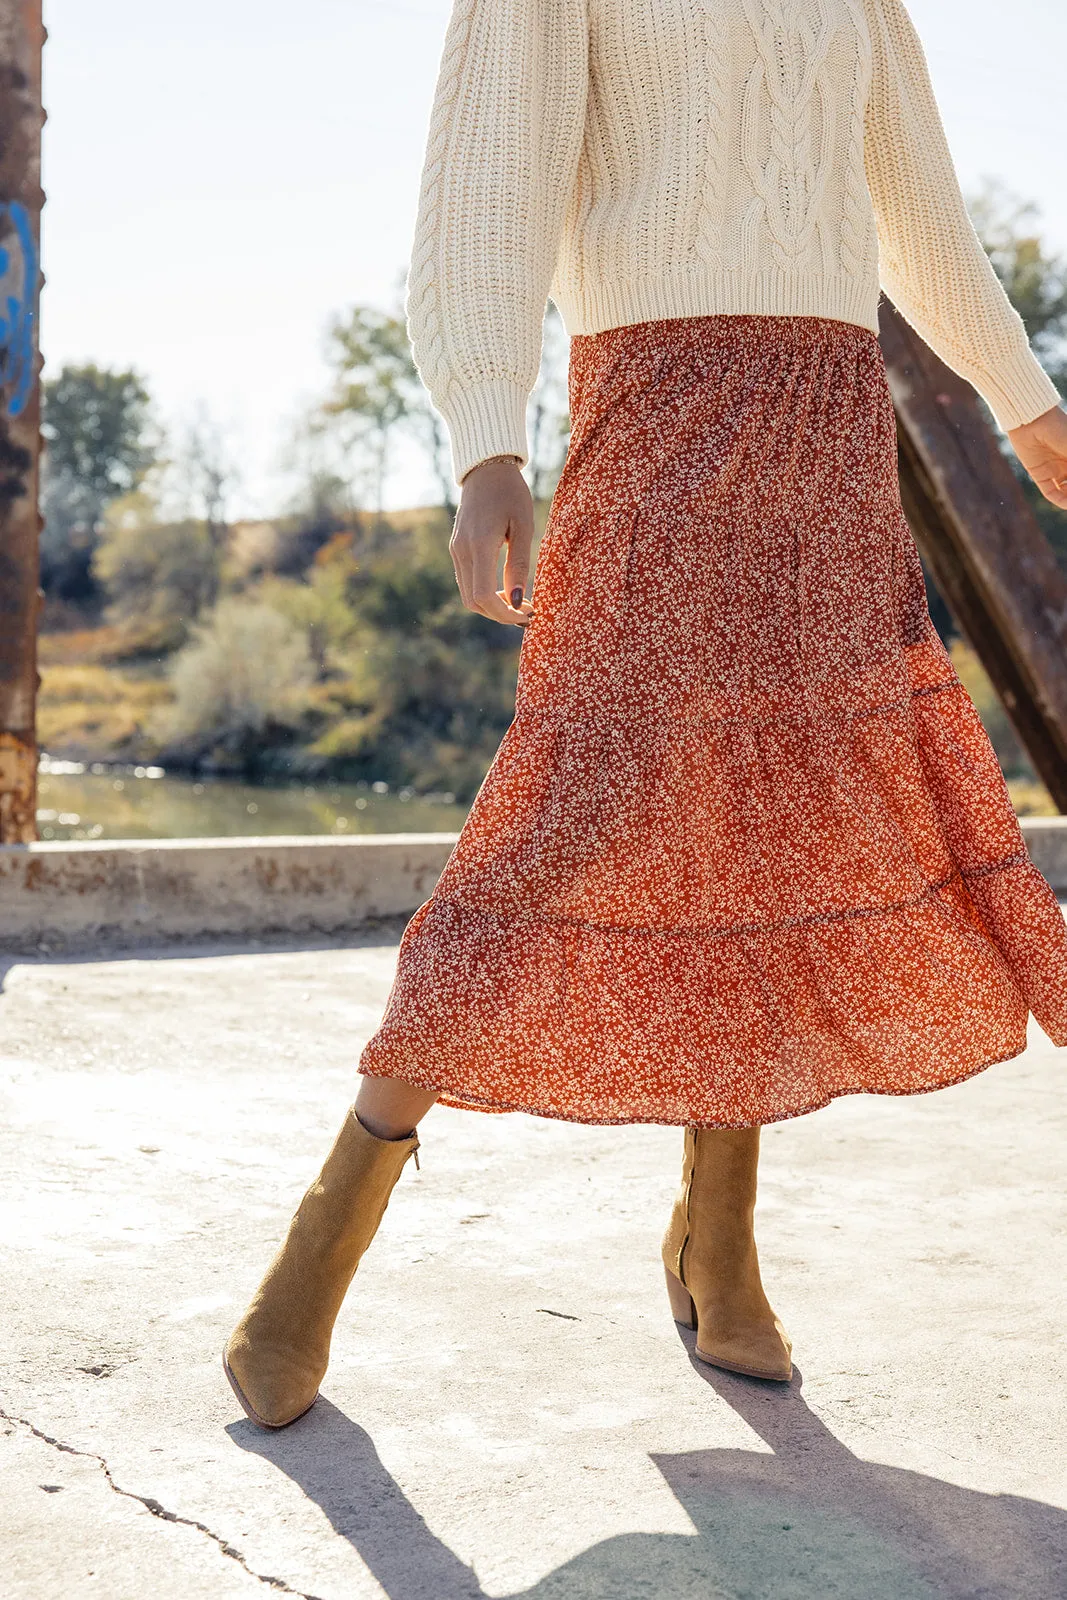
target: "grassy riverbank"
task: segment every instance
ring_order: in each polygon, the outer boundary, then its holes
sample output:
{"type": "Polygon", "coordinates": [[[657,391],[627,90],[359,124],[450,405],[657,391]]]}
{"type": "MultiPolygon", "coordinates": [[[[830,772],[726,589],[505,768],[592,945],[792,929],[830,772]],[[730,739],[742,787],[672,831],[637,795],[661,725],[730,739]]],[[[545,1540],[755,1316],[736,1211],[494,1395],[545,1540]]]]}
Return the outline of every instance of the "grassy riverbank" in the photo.
{"type": "Polygon", "coordinates": [[[142,529],[144,593],[139,604],[128,573],[101,616],[53,607],[41,637],[40,744],[55,758],[87,764],[154,764],[190,776],[277,783],[386,783],[391,790],[453,794],[461,804],[472,798],[512,715],[520,633],[466,610],[459,599],[448,551],[449,523],[444,511],[424,508],[334,530],[296,551],[283,526],[242,524],[228,531],[217,561],[214,602],[191,611],[158,571],[169,530],[142,529]]]}
{"type": "MultiPolygon", "coordinates": [[[[41,744],[51,759],[43,764],[40,787],[41,829],[43,838],[123,838],[295,833],[430,831],[458,829],[466,813],[466,798],[445,785],[396,783],[378,777],[347,781],[320,766],[314,776],[250,783],[239,775],[163,770],[160,739],[153,732],[160,712],[174,701],[164,661],[124,661],[115,629],[102,628],[42,636],[41,744]]],[[[972,651],[957,641],[951,655],[977,706],[1004,767],[1015,808],[1020,815],[1055,815],[1056,807],[1028,767],[1006,716],[972,651]]]]}
{"type": "MultiPolygon", "coordinates": [[[[263,812],[265,831],[330,831],[342,815],[361,828],[364,812],[384,815],[382,797],[392,795],[396,818],[413,818],[425,801],[431,819],[417,826],[442,827],[441,804],[465,811],[513,714],[519,640],[517,631],[465,610],[459,598],[448,550],[449,522],[444,510],[421,508],[309,536],[282,523],[237,524],[215,552],[215,601],[189,613],[168,565],[190,530],[143,527],[132,541],[144,594],[129,572],[113,580],[113,601],[100,616],[53,607],[40,640],[39,742],[54,760],[83,764],[80,781],[95,787],[91,804],[76,791],[75,773],[44,773],[45,826],[58,830],[60,815],[92,816],[86,826],[116,837],[115,829],[181,829],[240,831],[241,806],[222,801],[218,782],[251,788],[242,805],[260,806],[250,790],[289,796],[263,812]],[[153,818],[131,816],[124,787],[109,791],[95,768],[120,768],[107,781],[124,785],[128,769],[165,767],[175,802],[167,824],[151,781],[153,818]],[[283,828],[267,829],[266,815],[293,816],[293,794],[320,797],[283,828]],[[322,795],[341,785],[353,790],[320,815],[322,795]],[[192,791],[214,779],[212,804],[192,791]],[[214,803],[221,821],[204,828],[214,803]]],[[[1037,779],[973,650],[956,639],[951,655],[989,733],[1020,814],[1055,814],[1051,800],[1037,779]]],[[[547,504],[537,505],[537,530],[543,528],[547,504]]]]}

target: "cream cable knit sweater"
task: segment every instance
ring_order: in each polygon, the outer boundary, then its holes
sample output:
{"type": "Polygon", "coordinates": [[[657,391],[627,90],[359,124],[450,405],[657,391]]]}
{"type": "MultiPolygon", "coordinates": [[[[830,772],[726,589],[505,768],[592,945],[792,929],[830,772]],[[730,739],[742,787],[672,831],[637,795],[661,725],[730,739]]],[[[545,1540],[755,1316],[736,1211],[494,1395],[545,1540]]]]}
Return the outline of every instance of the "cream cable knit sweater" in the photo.
{"type": "Polygon", "coordinates": [[[1034,419],[1061,398],[1029,348],[1023,324],[1001,288],[966,212],[917,34],[901,0],[453,0],[430,120],[406,302],[409,335],[420,374],[449,428],[455,479],[492,454],[528,455],[525,409],[538,372],[546,298],[552,296],[571,335],[649,319],[721,312],[822,315],[876,330],[880,282],[927,343],[983,395],[1004,429],[1034,419]]]}

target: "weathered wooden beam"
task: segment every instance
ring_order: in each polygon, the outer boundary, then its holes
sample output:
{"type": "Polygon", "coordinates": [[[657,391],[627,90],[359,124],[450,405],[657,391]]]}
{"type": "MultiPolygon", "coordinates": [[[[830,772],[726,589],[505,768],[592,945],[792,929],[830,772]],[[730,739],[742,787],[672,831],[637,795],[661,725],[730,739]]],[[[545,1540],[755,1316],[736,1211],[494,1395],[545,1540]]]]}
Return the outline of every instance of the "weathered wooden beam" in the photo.
{"type": "Polygon", "coordinates": [[[41,59],[44,34],[40,0],[0,0],[0,844],[28,843],[36,839],[36,638],[39,603],[38,568],[39,349],[38,345],[40,212],[43,199],[40,182],[41,106],[41,59]]]}
{"type": "Polygon", "coordinates": [[[978,402],[973,387],[943,364],[888,300],[883,300],[880,316],[880,339],[895,407],[902,504],[920,550],[948,607],[981,661],[1034,766],[1060,811],[1067,812],[1067,581],[978,402]]]}

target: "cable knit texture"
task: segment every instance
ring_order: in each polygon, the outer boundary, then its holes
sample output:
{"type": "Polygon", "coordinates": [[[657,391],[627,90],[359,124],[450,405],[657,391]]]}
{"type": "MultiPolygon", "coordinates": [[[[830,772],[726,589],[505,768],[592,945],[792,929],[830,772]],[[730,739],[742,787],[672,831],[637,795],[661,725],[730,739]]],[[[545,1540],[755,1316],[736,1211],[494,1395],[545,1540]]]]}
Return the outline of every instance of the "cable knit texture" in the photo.
{"type": "Polygon", "coordinates": [[[497,453],[528,459],[526,405],[538,373],[545,299],[552,296],[571,335],[654,319],[714,313],[818,315],[855,323],[876,332],[880,284],[939,357],[976,386],[1005,430],[1038,417],[1061,399],[1029,347],[1023,323],[1006,297],[968,217],[917,33],[899,0],[598,0],[455,0],[445,38],[427,139],[406,304],[409,333],[420,374],[449,428],[457,482],[475,463],[497,453]]]}

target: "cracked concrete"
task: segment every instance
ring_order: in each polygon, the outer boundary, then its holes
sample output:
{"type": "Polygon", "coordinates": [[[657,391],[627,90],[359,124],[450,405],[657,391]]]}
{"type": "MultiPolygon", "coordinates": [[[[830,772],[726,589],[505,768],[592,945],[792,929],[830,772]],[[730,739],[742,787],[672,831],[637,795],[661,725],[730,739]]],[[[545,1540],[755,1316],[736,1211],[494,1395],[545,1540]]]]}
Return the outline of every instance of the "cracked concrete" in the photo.
{"type": "MultiPolygon", "coordinates": [[[[252,1571],[241,1552],[201,1522],[170,1511],[151,1497],[138,1494],[117,1484],[105,1459],[95,1452],[78,1449],[41,1431],[25,1418],[12,1416],[0,1409],[0,1423],[6,1424],[5,1437],[11,1437],[18,1429],[63,1456],[96,1465],[109,1492],[133,1502],[151,1515],[166,1523],[195,1530],[214,1543],[220,1555],[236,1563],[248,1576],[281,1594],[298,1595],[304,1600],[314,1600],[318,1598],[293,1589],[280,1578],[252,1571]]],[[[47,1495],[63,1493],[69,1488],[99,1488],[99,1482],[88,1483],[83,1475],[48,1470],[48,1463],[37,1461],[37,1468],[52,1478],[67,1476],[67,1482],[38,1483],[37,1488],[47,1495]]],[[[101,1563],[101,1571],[91,1568],[83,1575],[99,1580],[98,1587],[109,1594],[117,1578],[113,1553],[109,1548],[107,1560],[101,1563]]],[[[142,1543],[138,1537],[134,1543],[130,1577],[143,1593],[149,1576],[141,1559],[142,1543]]],[[[15,1542],[15,1571],[18,1578],[22,1568],[33,1569],[32,1536],[15,1542]]],[[[211,1562],[205,1562],[206,1574],[213,1582],[212,1592],[235,1593],[240,1592],[226,1581],[234,1576],[231,1571],[211,1572],[211,1562]],[[224,1586],[221,1592],[217,1586],[220,1580],[224,1586]]],[[[186,1588],[172,1591],[169,1583],[161,1588],[157,1577],[150,1583],[154,1592],[187,1592],[186,1588]]],[[[47,1549],[55,1538],[53,1528],[41,1528],[42,1541],[47,1549]]],[[[101,1521],[101,1509],[92,1495],[92,1523],[101,1521]]],[[[39,1579],[35,1579],[35,1593],[43,1593],[39,1579]]],[[[40,1509],[40,1502],[35,1502],[29,1516],[40,1509]]],[[[64,1502],[63,1509],[66,1514],[68,1502],[64,1502]]]]}
{"type": "Polygon", "coordinates": [[[241,1416],[221,1372],[219,1349],[352,1097],[357,1049],[381,1015],[396,949],[381,933],[346,946],[164,952],[132,959],[0,963],[0,1226],[5,1337],[0,1348],[1,1592],[15,1600],[288,1594],[324,1600],[652,1600],[1062,1600],[1067,1588],[1064,1194],[1065,1060],[1035,1028],[1028,1054],[941,1094],[896,1101],[858,1097],[766,1131],[760,1225],[766,1280],[795,1342],[800,1377],[785,1393],[699,1366],[666,1310],[657,1251],[681,1156],[677,1129],[600,1128],[435,1110],[424,1124],[421,1172],[408,1168],[343,1314],[323,1398],[293,1429],[267,1435],[241,1416]]]}

